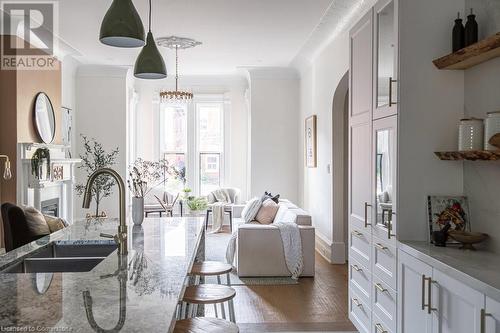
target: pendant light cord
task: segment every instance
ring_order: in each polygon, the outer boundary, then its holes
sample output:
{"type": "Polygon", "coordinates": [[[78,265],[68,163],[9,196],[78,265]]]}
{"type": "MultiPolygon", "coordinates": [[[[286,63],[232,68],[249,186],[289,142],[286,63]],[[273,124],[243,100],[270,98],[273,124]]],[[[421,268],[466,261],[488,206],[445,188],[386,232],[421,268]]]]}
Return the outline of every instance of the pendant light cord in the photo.
{"type": "Polygon", "coordinates": [[[178,91],[178,47],[177,44],[175,48],[176,54],[176,87],[176,91],[178,91]]]}
{"type": "Polygon", "coordinates": [[[151,26],[152,10],[152,0],[149,0],[149,32],[151,32],[151,26]]]}

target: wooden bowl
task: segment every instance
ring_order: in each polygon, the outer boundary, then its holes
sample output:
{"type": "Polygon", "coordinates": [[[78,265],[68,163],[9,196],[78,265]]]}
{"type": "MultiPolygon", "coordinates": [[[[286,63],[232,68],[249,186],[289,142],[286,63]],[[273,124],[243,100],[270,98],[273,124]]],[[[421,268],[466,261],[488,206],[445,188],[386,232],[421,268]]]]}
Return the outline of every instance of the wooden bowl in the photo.
{"type": "Polygon", "coordinates": [[[460,249],[467,250],[477,250],[472,245],[485,241],[489,236],[486,234],[477,232],[473,232],[461,231],[452,230],[448,232],[450,237],[462,244],[460,249]]]}
{"type": "Polygon", "coordinates": [[[500,133],[498,133],[494,135],[489,139],[488,143],[500,149],[500,133]]]}

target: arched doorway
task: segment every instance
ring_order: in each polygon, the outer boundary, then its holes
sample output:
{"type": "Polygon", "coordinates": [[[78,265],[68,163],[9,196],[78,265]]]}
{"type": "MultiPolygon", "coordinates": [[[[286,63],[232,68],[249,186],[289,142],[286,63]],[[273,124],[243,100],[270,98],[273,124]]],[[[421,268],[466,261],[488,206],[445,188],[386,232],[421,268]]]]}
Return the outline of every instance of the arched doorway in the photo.
{"type": "Polygon", "coordinates": [[[348,98],[349,76],[346,71],[335,90],[332,105],[332,166],[331,170],[332,182],[332,207],[331,211],[332,231],[332,263],[339,264],[345,264],[347,257],[347,225],[348,213],[347,215],[348,199],[347,195],[348,189],[348,98]]]}

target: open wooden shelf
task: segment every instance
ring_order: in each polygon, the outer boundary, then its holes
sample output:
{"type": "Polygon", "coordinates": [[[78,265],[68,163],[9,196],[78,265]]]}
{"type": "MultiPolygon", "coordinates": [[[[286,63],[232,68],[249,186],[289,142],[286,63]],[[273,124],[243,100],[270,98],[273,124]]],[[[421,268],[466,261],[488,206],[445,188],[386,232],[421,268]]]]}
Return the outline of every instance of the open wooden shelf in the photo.
{"type": "Polygon", "coordinates": [[[435,152],[435,155],[442,160],[469,160],[474,161],[478,160],[489,161],[495,161],[500,160],[500,150],[494,151],[474,150],[469,151],[453,151],[439,152],[435,152]]]}
{"type": "Polygon", "coordinates": [[[463,70],[484,62],[496,57],[500,57],[500,32],[469,46],[455,52],[434,60],[433,63],[438,69],[449,70],[463,70]]]}

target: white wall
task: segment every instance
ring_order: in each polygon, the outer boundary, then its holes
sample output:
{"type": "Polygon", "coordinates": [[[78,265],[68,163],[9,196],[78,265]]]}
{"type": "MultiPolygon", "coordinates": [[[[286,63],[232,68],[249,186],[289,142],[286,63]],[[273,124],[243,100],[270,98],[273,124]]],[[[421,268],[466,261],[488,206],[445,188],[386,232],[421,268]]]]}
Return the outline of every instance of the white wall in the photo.
{"type": "Polygon", "coordinates": [[[344,234],[334,236],[333,221],[332,175],[328,171],[329,164],[332,172],[339,172],[337,168],[333,168],[334,162],[332,158],[332,108],[334,93],[341,80],[348,70],[349,66],[349,49],[348,34],[346,30],[339,35],[319,53],[309,66],[301,70],[301,94],[299,124],[299,146],[298,144],[301,204],[312,216],[313,223],[316,227],[317,245],[320,252],[332,261],[337,261],[335,258],[338,252],[341,258],[345,248],[343,244],[344,234]],[[304,135],[303,130],[305,118],[311,115],[317,115],[317,145],[318,161],[317,168],[306,168],[304,161],[304,135]]]}
{"type": "MultiPolygon", "coordinates": [[[[500,254],[500,165],[496,162],[464,162],[464,192],[469,198],[472,230],[488,233],[491,238],[483,245],[490,250],[500,254]]],[[[480,65],[471,68],[465,71],[465,115],[480,118],[486,118],[487,112],[500,110],[500,95],[497,90],[500,85],[500,59],[496,58],[480,65]]],[[[466,8],[474,8],[479,25],[479,40],[498,32],[500,28],[500,2],[490,1],[466,0],[466,8]]]]}
{"type": "MultiPolygon", "coordinates": [[[[127,159],[126,155],[127,147],[127,110],[128,106],[127,85],[127,73],[128,69],[119,67],[105,66],[88,66],[79,66],[77,71],[76,94],[76,110],[75,115],[76,125],[75,129],[77,142],[76,147],[78,157],[83,151],[82,141],[79,134],[84,134],[90,138],[94,138],[101,143],[106,151],[110,151],[115,148],[119,148],[119,153],[116,164],[112,167],[125,179],[127,167],[127,159]]],[[[100,210],[106,211],[109,217],[118,217],[118,188],[114,187],[114,194],[101,202],[100,210]]],[[[82,197],[75,197],[75,217],[83,217],[88,211],[81,208],[82,197]]],[[[81,170],[77,169],[76,175],[78,183],[86,183],[87,175],[81,170]]],[[[89,212],[93,212],[94,203],[89,212]]]]}
{"type": "Polygon", "coordinates": [[[300,93],[299,78],[295,70],[290,68],[253,68],[249,70],[250,92],[250,138],[251,142],[250,149],[250,187],[252,196],[261,196],[265,190],[277,193],[293,202],[297,202],[298,196],[298,149],[299,141],[297,133],[301,133],[298,128],[297,119],[299,112],[300,93]]]}
{"type": "Polygon", "coordinates": [[[457,11],[463,10],[464,2],[455,0],[442,0],[438,2],[431,0],[399,0],[399,50],[400,54],[399,89],[399,123],[398,134],[399,138],[398,157],[398,206],[397,219],[399,240],[429,240],[426,204],[426,195],[461,195],[463,190],[463,169],[461,163],[441,161],[434,155],[434,151],[453,150],[457,148],[457,125],[463,114],[464,76],[462,71],[445,71],[437,70],[431,60],[451,52],[451,31],[457,11]]]}
{"type": "MultiPolygon", "coordinates": [[[[190,87],[195,97],[207,94],[221,95],[226,102],[225,106],[226,118],[228,122],[225,127],[226,149],[225,186],[240,188],[242,195],[242,200],[246,200],[249,187],[247,183],[248,135],[248,110],[245,100],[245,91],[249,85],[243,77],[235,76],[191,76],[189,77],[182,77],[180,83],[181,87],[190,87]]],[[[137,119],[137,157],[152,160],[157,160],[159,129],[158,120],[159,115],[158,92],[162,89],[174,89],[173,77],[165,80],[155,81],[135,80],[135,85],[138,98],[137,119]]]]}

